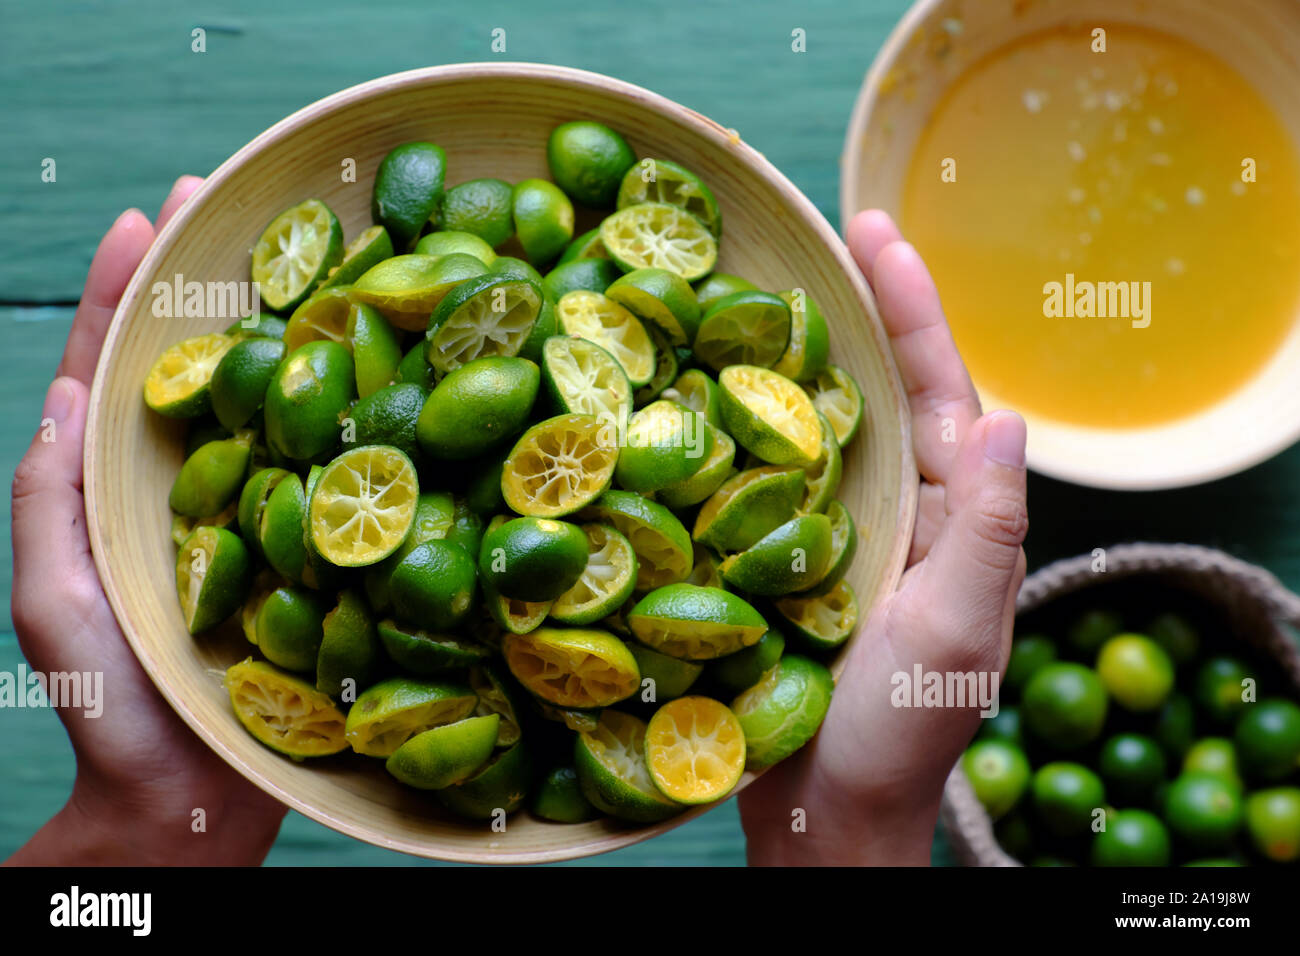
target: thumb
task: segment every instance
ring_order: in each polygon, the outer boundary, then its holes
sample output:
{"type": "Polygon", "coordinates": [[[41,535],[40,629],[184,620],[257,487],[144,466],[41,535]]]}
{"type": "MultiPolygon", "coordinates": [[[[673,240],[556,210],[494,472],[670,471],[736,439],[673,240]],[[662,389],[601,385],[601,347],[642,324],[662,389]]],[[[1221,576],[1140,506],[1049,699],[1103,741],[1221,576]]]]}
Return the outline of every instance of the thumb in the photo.
{"type": "Polygon", "coordinates": [[[950,653],[981,669],[1002,669],[1013,624],[1015,597],[1025,573],[1025,559],[1021,547],[1028,529],[1025,456],[1026,425],[1019,415],[1001,410],[976,420],[959,449],[945,489],[947,517],[921,570],[925,592],[936,598],[929,608],[933,634],[947,638],[950,653]]]}
{"type": "Polygon", "coordinates": [[[63,588],[82,578],[90,559],[82,492],[82,451],[88,396],[86,386],[73,377],[57,377],[47,390],[40,426],[24,458],[15,470],[12,488],[12,542],[14,558],[12,611],[18,631],[39,630],[42,622],[55,613],[66,613],[63,588]]]}

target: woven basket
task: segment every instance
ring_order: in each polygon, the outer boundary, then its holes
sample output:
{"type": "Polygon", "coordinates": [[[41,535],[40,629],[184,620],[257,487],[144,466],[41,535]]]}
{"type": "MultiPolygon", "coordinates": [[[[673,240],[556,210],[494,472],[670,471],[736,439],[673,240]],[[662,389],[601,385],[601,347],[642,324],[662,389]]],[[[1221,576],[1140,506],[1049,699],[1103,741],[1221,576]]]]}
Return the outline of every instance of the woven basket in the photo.
{"type": "MultiPolygon", "coordinates": [[[[1135,543],[1105,549],[1105,574],[1094,570],[1094,555],[1086,555],[1062,560],[1042,568],[1027,578],[1017,599],[1017,616],[1043,608],[1058,600],[1087,589],[1139,576],[1151,578],[1165,586],[1195,594],[1204,604],[1218,610],[1231,625],[1233,639],[1245,641],[1276,661],[1294,686],[1300,690],[1300,650],[1288,629],[1300,627],[1300,597],[1283,586],[1273,574],[1216,550],[1197,546],[1135,543]]],[[[957,859],[967,866],[1014,866],[1021,865],[998,845],[989,816],[978,801],[958,761],[947,781],[940,815],[957,859]]]]}

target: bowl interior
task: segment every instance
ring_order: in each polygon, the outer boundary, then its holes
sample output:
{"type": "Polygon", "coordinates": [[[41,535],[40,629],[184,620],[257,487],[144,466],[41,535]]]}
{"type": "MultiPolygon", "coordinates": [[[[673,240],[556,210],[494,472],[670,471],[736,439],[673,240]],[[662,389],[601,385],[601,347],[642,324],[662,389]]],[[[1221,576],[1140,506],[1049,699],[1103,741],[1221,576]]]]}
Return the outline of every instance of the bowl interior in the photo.
{"type": "Polygon", "coordinates": [[[395,784],[380,764],[347,755],[298,765],[259,745],[236,721],[221,682],[222,671],[251,651],[235,626],[197,640],[187,637],[176,599],[167,492],[183,458],[180,427],[147,411],[141,399],[141,383],[159,351],[177,340],[226,327],[229,318],[156,318],[152,312],[154,282],[247,280],[251,247],[265,224],[283,208],[309,197],[322,198],[337,212],[349,239],[369,223],[370,183],[381,157],[401,141],[431,140],[445,147],[449,158],[448,184],[486,175],[513,181],[547,174],[544,149],[549,130],[566,119],[598,119],[625,133],[638,155],[672,158],[697,171],[717,194],[726,223],[719,269],[748,276],[767,289],[803,288],[820,304],[832,327],[834,359],[861,381],[866,398],[863,432],[847,454],[841,498],[860,524],[863,543],[850,574],[865,619],[877,592],[894,588],[905,562],[915,507],[916,477],[901,389],[869,291],[826,221],[775,169],[717,125],[652,93],[604,77],[553,67],[493,64],[435,68],[385,77],[314,104],[267,131],[219,168],[164,232],[130,285],[115,318],[95,382],[87,451],[86,497],[95,556],[110,599],[133,648],[172,706],[221,756],[269,793],[329,827],[385,847],[437,858],[483,862],[532,862],[585,855],[628,845],[690,818],[690,813],[657,827],[629,828],[605,820],[581,825],[547,824],[524,812],[513,816],[503,834],[447,817],[425,795],[395,784]],[[355,179],[342,173],[354,161],[355,179]]]}
{"type": "MultiPolygon", "coordinates": [[[[903,19],[871,67],[855,107],[841,160],[841,218],[845,222],[860,209],[880,207],[897,217],[901,211],[904,180],[912,152],[934,106],[957,76],[976,60],[1019,37],[1064,24],[1086,29],[1112,22],[1138,24],[1178,36],[1226,61],[1257,89],[1300,145],[1300,64],[1293,55],[1300,38],[1300,8],[1286,0],[1244,0],[1228,5],[1211,0],[1149,0],[1138,5],[1124,0],[1097,0],[1082,17],[1077,4],[1060,0],[1018,4],[957,4],[947,0],[919,0],[903,19]]],[[[1156,489],[1194,484],[1237,472],[1270,457],[1300,438],[1300,393],[1293,385],[1300,364],[1300,325],[1298,321],[1282,345],[1252,380],[1219,403],[1193,415],[1155,426],[1120,430],[1084,427],[1029,415],[1028,462],[1038,472],[1086,485],[1120,489],[1156,489]]],[[[976,382],[986,408],[1001,406],[1001,398],[976,382]]]]}

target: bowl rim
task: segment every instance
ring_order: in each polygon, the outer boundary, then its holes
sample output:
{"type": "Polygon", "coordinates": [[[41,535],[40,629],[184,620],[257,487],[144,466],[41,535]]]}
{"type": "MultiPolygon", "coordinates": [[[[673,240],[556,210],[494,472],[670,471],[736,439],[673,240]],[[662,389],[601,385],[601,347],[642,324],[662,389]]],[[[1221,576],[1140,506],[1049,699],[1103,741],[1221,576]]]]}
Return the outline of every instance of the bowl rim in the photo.
{"type": "MultiPolygon", "coordinates": [[[[1140,443],[1152,440],[1178,441],[1178,435],[1196,432],[1216,412],[1257,384],[1269,373],[1292,339],[1300,336],[1300,312],[1290,334],[1250,379],[1212,405],[1185,416],[1140,427],[1111,429],[1072,424],[1017,409],[1026,420],[1030,436],[1026,452],[1027,466],[1039,475],[1085,487],[1115,491],[1159,491],[1192,487],[1236,475],[1277,456],[1300,440],[1300,419],[1258,435],[1253,441],[1234,446],[1227,455],[1216,450],[1176,464],[1176,470],[1135,464],[1129,452],[1140,443]],[[1034,432],[1050,434],[1050,448],[1034,440],[1034,432]],[[1103,458],[1097,454],[1100,450],[1110,450],[1103,458]]],[[[854,101],[840,157],[839,208],[842,230],[859,210],[858,169],[862,163],[864,138],[874,115],[885,79],[923,25],[947,12],[950,0],[914,0],[877,51],[854,101]]],[[[986,390],[981,396],[984,405],[999,405],[1000,397],[986,390]]],[[[1072,16],[1068,7],[1060,7],[1062,19],[1072,16]]]]}
{"type": "MultiPolygon", "coordinates": [[[[623,98],[693,132],[752,168],[795,207],[836,261],[859,302],[885,369],[899,427],[901,476],[894,538],[877,583],[872,604],[895,590],[906,567],[916,516],[919,482],[912,446],[912,423],[902,382],[871,291],[842,241],[812,202],[758,150],[740,140],[734,131],[669,98],[629,82],[595,72],[544,63],[479,61],[423,67],[377,77],[338,91],[298,109],[257,135],[211,172],[156,237],[127,286],[110,322],[101,354],[111,352],[124,332],[128,316],[134,313],[159,260],[175,245],[204,200],[251,157],[328,113],[376,95],[441,83],[480,79],[534,79],[561,83],[623,98]]],[[[378,826],[336,816],[261,775],[205,726],[186,702],[166,684],[146,646],[126,623],[130,620],[126,602],[108,562],[101,515],[111,505],[104,485],[100,433],[106,431],[101,394],[106,385],[109,363],[99,361],[92,384],[83,450],[85,508],[92,553],[106,595],[128,645],[165,701],[210,749],[252,784],[293,810],[335,831],[373,845],[419,857],[466,863],[527,864],[583,858],[637,844],[692,820],[718,804],[692,808],[662,823],[609,833],[595,846],[586,840],[558,848],[514,852],[494,859],[482,853],[389,836],[378,826]]],[[[758,775],[748,771],[732,793],[737,794],[758,775]]],[[[833,670],[838,678],[846,656],[842,654],[833,670]]]]}

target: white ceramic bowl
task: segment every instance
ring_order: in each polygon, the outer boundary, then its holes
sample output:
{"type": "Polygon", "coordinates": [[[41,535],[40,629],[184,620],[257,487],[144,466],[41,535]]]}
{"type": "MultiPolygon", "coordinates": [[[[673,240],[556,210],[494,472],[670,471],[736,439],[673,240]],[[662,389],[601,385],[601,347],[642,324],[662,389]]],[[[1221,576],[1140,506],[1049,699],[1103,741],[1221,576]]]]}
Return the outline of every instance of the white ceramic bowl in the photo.
{"type": "MultiPolygon", "coordinates": [[[[861,209],[879,207],[899,218],[904,180],[912,151],[934,105],[962,70],[991,51],[1029,33],[1067,24],[1134,23],[1177,35],[1228,62],[1261,92],[1296,142],[1300,140],[1300,5],[1290,0],[1098,0],[1087,5],[1086,18],[1071,0],[1030,0],[1022,3],[984,2],[955,5],[949,0],[920,0],[904,16],[872,64],[854,108],[841,159],[841,219],[844,224],[861,209]]],[[[1150,427],[1120,430],[1076,426],[1029,415],[1028,464],[1037,472],[1084,485],[1111,489],[1144,490],[1187,486],[1234,474],[1271,457],[1300,439],[1300,325],[1298,321],[1281,347],[1252,380],[1219,403],[1189,417],[1150,427]]],[[[976,381],[985,408],[1003,407],[1000,397],[976,381]]]]}

